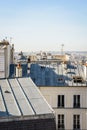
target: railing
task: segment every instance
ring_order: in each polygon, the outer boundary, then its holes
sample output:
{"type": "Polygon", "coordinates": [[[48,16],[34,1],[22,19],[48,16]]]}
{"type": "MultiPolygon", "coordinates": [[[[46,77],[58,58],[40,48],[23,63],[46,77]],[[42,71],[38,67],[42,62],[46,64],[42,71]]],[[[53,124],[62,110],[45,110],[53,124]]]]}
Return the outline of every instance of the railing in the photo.
{"type": "Polygon", "coordinates": [[[73,106],[73,108],[80,108],[80,103],[74,103],[73,106]]]}

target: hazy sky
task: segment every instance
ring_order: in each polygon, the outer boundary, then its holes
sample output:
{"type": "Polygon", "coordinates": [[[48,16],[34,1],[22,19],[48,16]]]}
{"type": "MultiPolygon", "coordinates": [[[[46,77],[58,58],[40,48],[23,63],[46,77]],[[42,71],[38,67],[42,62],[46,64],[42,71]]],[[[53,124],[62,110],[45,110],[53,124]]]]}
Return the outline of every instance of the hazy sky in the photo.
{"type": "Polygon", "coordinates": [[[87,0],[0,0],[0,40],[4,39],[6,36],[9,41],[12,36],[12,40],[11,43],[14,43],[15,47],[15,51],[41,51],[60,51],[61,49],[61,45],[64,44],[64,50],[67,51],[75,50],[82,51],[87,51],[87,0]]]}

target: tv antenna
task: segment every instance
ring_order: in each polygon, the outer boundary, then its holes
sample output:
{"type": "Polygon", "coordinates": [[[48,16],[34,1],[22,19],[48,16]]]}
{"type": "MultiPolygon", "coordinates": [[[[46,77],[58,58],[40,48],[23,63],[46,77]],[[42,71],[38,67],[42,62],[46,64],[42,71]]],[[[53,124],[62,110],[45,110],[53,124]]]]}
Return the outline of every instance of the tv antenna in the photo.
{"type": "Polygon", "coordinates": [[[61,52],[62,56],[63,54],[64,49],[63,51],[64,48],[64,44],[61,44],[61,52]]]}

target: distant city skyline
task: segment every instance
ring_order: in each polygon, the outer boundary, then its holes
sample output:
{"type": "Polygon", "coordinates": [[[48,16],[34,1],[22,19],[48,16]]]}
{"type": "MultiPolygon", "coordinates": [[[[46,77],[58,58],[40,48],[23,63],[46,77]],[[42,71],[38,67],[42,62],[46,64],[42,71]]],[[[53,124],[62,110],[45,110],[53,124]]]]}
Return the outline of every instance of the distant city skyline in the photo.
{"type": "Polygon", "coordinates": [[[22,51],[26,52],[31,51],[60,51],[61,49],[62,44],[64,44],[64,51],[87,51],[87,4],[87,0],[4,0],[2,1],[0,0],[0,32],[1,30],[0,36],[0,40],[2,40],[7,37],[7,41],[8,39],[13,45],[14,43],[15,51],[22,51]]]}

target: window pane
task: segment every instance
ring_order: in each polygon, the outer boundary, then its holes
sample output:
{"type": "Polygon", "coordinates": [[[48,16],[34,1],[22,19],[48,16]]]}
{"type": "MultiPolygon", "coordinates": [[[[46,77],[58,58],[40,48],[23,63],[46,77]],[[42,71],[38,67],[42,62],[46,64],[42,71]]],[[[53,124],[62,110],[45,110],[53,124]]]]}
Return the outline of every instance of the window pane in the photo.
{"type": "Polygon", "coordinates": [[[60,95],[58,95],[58,106],[60,106],[60,95]]]}
{"type": "Polygon", "coordinates": [[[59,130],[62,129],[60,130],[64,130],[64,115],[62,114],[63,115],[58,115],[58,128],[59,130]],[[60,129],[59,129],[59,128],[60,128],[60,129]]]}
{"type": "Polygon", "coordinates": [[[73,128],[76,129],[80,129],[80,115],[73,115],[73,128]]]}
{"type": "Polygon", "coordinates": [[[64,95],[62,95],[62,105],[64,108],[64,95]]]}
{"type": "Polygon", "coordinates": [[[77,108],[80,107],[80,95],[74,95],[73,100],[74,100],[73,103],[73,107],[77,108]]]}
{"type": "Polygon", "coordinates": [[[64,95],[58,95],[58,107],[64,107],[64,95]]]}

